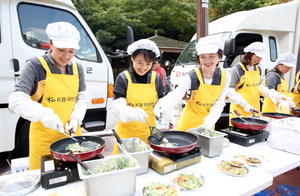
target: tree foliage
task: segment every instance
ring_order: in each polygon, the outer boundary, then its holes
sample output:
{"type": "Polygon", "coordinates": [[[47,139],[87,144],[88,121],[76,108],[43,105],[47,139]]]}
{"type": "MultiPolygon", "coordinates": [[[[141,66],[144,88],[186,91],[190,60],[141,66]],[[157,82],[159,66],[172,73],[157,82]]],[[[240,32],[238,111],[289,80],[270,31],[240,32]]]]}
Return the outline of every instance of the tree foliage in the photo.
{"type": "MultiPolygon", "coordinates": [[[[188,42],[196,31],[197,0],[112,0],[72,0],[76,8],[86,21],[95,35],[97,39],[102,46],[106,53],[110,54],[117,49],[123,49],[127,47],[127,26],[130,26],[134,32],[135,40],[150,37],[154,35],[155,30],[157,30],[159,35],[178,40],[188,42]]],[[[237,11],[248,10],[275,4],[287,2],[291,0],[249,0],[245,1],[235,0],[209,0],[209,22],[237,11]]]]}
{"type": "Polygon", "coordinates": [[[123,49],[127,47],[127,26],[129,26],[133,29],[136,40],[153,36],[156,29],[159,35],[178,40],[189,41],[196,29],[196,7],[195,1],[189,0],[184,1],[172,0],[102,0],[73,0],[74,5],[89,25],[106,52],[109,53],[116,49],[123,49]]]}

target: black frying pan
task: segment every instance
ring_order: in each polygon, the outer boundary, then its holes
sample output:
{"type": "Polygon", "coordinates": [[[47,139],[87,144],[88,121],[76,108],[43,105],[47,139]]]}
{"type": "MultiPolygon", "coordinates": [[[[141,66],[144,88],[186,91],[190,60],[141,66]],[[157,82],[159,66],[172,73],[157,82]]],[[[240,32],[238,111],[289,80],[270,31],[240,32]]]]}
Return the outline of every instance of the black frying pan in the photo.
{"type": "Polygon", "coordinates": [[[189,132],[171,130],[173,131],[162,131],[162,132],[165,136],[166,139],[171,143],[175,143],[178,145],[175,147],[163,147],[159,145],[163,143],[161,143],[156,139],[152,136],[148,136],[148,141],[150,145],[150,147],[154,149],[155,151],[168,154],[179,154],[187,152],[195,148],[198,142],[198,137],[195,135],[189,132]]]}
{"type": "MultiPolygon", "coordinates": [[[[68,153],[70,152],[69,151],[64,149],[68,146],[68,145],[77,142],[70,138],[66,138],[56,141],[50,145],[50,151],[54,159],[67,162],[76,162],[68,153]]],[[[74,153],[74,155],[82,161],[91,159],[99,155],[104,149],[106,145],[105,140],[99,137],[91,136],[76,136],[73,138],[76,138],[79,142],[80,143],[84,141],[90,141],[98,143],[100,146],[100,148],[95,148],[97,149],[88,152],[78,153],[74,153]]]]}
{"type": "Polygon", "coordinates": [[[272,113],[262,113],[262,115],[268,117],[276,119],[280,119],[289,117],[293,117],[293,115],[284,113],[280,113],[274,112],[272,113]]]}
{"type": "Polygon", "coordinates": [[[268,122],[263,120],[251,118],[247,118],[243,117],[243,119],[247,121],[248,122],[246,122],[239,118],[232,118],[231,120],[231,124],[235,127],[241,129],[247,130],[258,131],[262,130],[266,128],[268,124],[268,122]]]}

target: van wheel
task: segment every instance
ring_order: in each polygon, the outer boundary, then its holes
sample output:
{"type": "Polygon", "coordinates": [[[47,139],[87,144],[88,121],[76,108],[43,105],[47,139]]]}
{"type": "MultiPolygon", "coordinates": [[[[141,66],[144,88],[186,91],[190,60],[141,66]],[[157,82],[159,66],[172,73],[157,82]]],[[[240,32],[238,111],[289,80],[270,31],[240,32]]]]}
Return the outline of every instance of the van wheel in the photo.
{"type": "Polygon", "coordinates": [[[27,120],[20,130],[19,135],[18,133],[17,144],[18,152],[19,152],[21,157],[28,157],[29,155],[29,133],[30,121],[28,121],[27,120]]]}

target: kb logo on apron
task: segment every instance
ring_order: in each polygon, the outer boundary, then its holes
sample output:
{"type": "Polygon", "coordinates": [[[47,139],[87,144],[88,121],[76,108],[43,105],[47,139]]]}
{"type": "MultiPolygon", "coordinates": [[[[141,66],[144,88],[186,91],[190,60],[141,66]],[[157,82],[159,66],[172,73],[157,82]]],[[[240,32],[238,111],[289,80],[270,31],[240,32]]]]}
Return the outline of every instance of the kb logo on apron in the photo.
{"type": "Polygon", "coordinates": [[[153,107],[154,106],[154,102],[149,102],[151,103],[128,103],[128,106],[135,107],[153,107]]]}
{"type": "Polygon", "coordinates": [[[65,103],[66,102],[75,102],[77,98],[77,96],[73,96],[75,97],[48,97],[47,96],[46,101],[50,103],[61,102],[65,103]]]}

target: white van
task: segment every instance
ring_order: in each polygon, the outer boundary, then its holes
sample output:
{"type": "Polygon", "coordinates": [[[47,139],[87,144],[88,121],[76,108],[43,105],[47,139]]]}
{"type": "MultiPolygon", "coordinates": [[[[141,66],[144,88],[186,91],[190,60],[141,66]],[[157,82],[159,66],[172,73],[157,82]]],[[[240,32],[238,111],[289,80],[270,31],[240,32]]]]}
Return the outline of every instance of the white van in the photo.
{"type": "Polygon", "coordinates": [[[74,58],[84,66],[87,89],[92,98],[92,102],[88,105],[88,109],[82,127],[91,133],[95,131],[100,131],[113,128],[116,124],[117,120],[114,115],[110,112],[113,96],[113,87],[114,81],[112,69],[109,61],[105,54],[89,27],[77,11],[71,0],[0,0],[0,16],[1,20],[0,39],[0,57],[1,61],[0,80],[0,152],[11,151],[15,148],[19,149],[21,155],[25,156],[28,155],[28,138],[29,122],[12,113],[8,109],[8,97],[12,92],[26,60],[32,57],[41,55],[45,53],[49,47],[48,40],[45,30],[48,23],[63,21],[69,22],[78,28],[81,37],[80,44],[80,48],[76,53],[74,58]]]}
{"type": "MultiPolygon", "coordinates": [[[[268,56],[262,60],[260,64],[263,76],[268,70],[272,69],[277,58],[281,53],[290,52],[300,58],[299,48],[300,44],[299,37],[300,39],[300,0],[295,0],[290,2],[256,9],[248,11],[243,11],[234,13],[211,22],[208,27],[209,36],[219,36],[225,41],[224,55],[222,61],[219,65],[222,68],[229,69],[234,65],[239,62],[243,54],[244,54],[243,49],[252,42],[259,41],[263,42],[268,48],[268,56]]],[[[176,88],[181,77],[196,66],[196,54],[195,49],[196,39],[196,35],[194,35],[190,42],[181,54],[175,64],[170,76],[171,88],[172,89],[176,88]]],[[[300,64],[298,59],[297,63],[297,67],[291,70],[286,76],[286,77],[289,82],[289,87],[293,88],[295,75],[300,68],[300,64]]]]}

